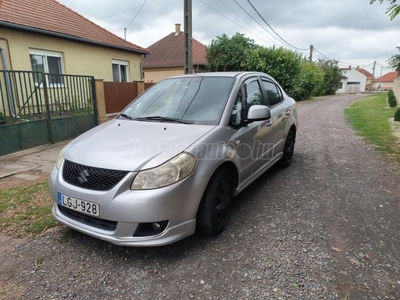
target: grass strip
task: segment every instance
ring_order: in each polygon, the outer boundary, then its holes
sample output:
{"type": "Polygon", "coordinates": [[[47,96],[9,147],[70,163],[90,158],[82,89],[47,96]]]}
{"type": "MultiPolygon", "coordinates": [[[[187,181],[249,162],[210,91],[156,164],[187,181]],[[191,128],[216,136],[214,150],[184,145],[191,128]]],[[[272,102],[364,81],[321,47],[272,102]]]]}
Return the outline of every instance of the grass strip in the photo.
{"type": "Polygon", "coordinates": [[[348,121],[358,134],[366,140],[377,147],[378,149],[387,153],[397,161],[400,163],[400,148],[399,142],[393,133],[389,120],[389,118],[393,118],[396,108],[391,108],[387,107],[387,93],[381,93],[370,96],[361,98],[353,103],[345,109],[344,113],[348,121]]]}
{"type": "Polygon", "coordinates": [[[9,235],[19,237],[30,235],[36,235],[40,234],[49,228],[57,225],[57,223],[52,216],[51,213],[52,202],[49,193],[49,186],[47,181],[43,183],[30,183],[15,187],[5,188],[0,190],[0,231],[9,235]]]}

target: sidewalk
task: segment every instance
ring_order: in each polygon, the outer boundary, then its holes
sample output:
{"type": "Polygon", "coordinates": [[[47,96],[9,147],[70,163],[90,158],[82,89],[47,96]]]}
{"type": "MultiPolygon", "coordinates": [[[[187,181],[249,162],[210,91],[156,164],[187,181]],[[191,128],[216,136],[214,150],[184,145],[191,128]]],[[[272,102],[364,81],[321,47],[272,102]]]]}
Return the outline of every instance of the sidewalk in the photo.
{"type": "Polygon", "coordinates": [[[52,169],[56,163],[57,156],[59,152],[69,141],[65,141],[46,145],[21,151],[0,157],[0,188],[30,181],[34,181],[43,178],[47,178],[52,169]]]}

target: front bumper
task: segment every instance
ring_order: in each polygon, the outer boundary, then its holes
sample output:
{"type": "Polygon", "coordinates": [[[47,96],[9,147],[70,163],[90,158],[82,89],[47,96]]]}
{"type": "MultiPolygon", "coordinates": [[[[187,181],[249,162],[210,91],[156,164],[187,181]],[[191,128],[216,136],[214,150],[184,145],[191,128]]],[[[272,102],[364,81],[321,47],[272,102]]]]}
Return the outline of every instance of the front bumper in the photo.
{"type": "Polygon", "coordinates": [[[207,182],[206,178],[195,173],[178,183],[160,189],[137,191],[130,190],[130,186],[136,173],[131,172],[114,187],[108,191],[96,191],[84,189],[65,182],[62,177],[62,165],[60,171],[53,167],[50,179],[50,191],[53,203],[52,213],[57,220],[69,227],[88,235],[122,246],[159,246],[173,243],[195,233],[197,209],[207,182]],[[87,222],[83,222],[78,218],[71,217],[64,208],[60,210],[58,202],[58,192],[79,199],[94,202],[100,205],[100,220],[109,221],[116,224],[115,228],[109,229],[104,229],[94,226],[87,222]],[[140,223],[160,222],[168,219],[168,226],[159,234],[144,236],[133,236],[140,223]]]}

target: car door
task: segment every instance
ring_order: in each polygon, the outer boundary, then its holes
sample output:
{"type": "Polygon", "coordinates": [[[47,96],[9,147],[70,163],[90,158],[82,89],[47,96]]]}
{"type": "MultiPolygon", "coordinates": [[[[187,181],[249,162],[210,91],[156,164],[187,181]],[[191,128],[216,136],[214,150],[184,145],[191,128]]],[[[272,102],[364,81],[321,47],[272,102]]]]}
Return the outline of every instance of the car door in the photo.
{"type": "Polygon", "coordinates": [[[262,84],[262,88],[264,89],[267,99],[267,104],[271,111],[271,130],[269,138],[270,138],[270,143],[274,144],[273,156],[279,155],[283,150],[284,145],[285,141],[285,130],[288,117],[287,110],[284,101],[283,94],[279,86],[274,82],[268,78],[262,77],[261,80],[262,84]]]}
{"type": "Polygon", "coordinates": [[[265,93],[263,93],[261,85],[257,77],[255,77],[245,81],[240,91],[237,96],[232,112],[230,125],[236,128],[236,133],[233,135],[231,143],[232,143],[240,160],[240,180],[242,182],[249,178],[253,175],[269,161],[268,154],[274,145],[268,144],[269,136],[271,133],[270,120],[247,122],[247,110],[253,105],[266,105],[265,93]]]}

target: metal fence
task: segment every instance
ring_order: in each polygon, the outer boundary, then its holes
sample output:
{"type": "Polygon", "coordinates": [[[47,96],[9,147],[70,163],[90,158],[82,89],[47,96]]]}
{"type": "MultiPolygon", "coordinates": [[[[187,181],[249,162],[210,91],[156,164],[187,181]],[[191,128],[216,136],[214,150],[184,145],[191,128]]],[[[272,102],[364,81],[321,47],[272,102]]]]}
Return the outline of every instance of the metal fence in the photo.
{"type": "Polygon", "coordinates": [[[82,113],[96,113],[95,107],[95,100],[93,102],[94,78],[90,76],[70,75],[62,74],[53,74],[29,71],[3,71],[0,71],[0,125],[30,120],[60,116],[65,116],[74,115],[82,113]]]}
{"type": "Polygon", "coordinates": [[[88,76],[51,74],[28,71],[0,71],[0,155],[2,155],[29,148],[73,138],[92,128],[98,124],[97,119],[96,98],[94,77],[88,76]]]}

